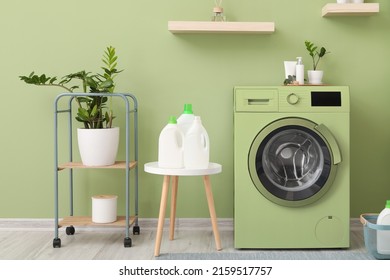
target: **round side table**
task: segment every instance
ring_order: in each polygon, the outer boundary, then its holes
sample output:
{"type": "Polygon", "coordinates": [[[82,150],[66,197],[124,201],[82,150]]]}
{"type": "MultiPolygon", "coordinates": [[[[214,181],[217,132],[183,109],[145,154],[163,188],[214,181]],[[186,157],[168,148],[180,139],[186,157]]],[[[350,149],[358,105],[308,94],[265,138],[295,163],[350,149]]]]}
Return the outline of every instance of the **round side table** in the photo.
{"type": "Polygon", "coordinates": [[[205,188],[209,211],[217,250],[221,250],[222,248],[218,229],[216,211],[215,213],[214,201],[211,186],[209,175],[217,174],[222,172],[222,165],[215,163],[209,163],[208,169],[176,169],[162,168],[158,166],[158,162],[152,162],[144,164],[144,171],[151,174],[162,175],[164,176],[162,190],[156,239],[155,246],[154,255],[159,257],[166,208],[170,182],[172,177],[171,207],[170,218],[169,240],[174,240],[174,234],[176,210],[176,203],[178,184],[178,176],[203,176],[203,180],[205,188]]]}

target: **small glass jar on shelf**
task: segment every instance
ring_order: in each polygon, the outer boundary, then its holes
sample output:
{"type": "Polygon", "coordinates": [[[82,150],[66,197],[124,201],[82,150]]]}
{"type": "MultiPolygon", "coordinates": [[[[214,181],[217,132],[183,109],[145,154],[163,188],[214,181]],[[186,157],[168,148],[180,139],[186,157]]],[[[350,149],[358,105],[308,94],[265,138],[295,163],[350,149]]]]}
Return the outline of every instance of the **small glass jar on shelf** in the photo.
{"type": "Polygon", "coordinates": [[[211,21],[218,22],[222,22],[226,21],[226,18],[223,12],[223,8],[221,7],[222,1],[223,0],[215,0],[215,5],[216,5],[213,9],[213,14],[211,20],[211,21]]]}

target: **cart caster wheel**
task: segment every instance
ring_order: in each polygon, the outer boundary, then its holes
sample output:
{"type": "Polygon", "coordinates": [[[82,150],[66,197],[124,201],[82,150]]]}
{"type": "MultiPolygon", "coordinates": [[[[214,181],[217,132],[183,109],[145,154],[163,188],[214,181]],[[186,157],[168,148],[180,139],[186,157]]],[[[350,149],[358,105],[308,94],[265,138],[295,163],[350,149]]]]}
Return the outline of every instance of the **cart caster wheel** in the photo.
{"type": "Polygon", "coordinates": [[[140,227],[137,225],[138,226],[134,226],[133,229],[133,234],[135,235],[139,235],[140,233],[140,227]]]}
{"type": "Polygon", "coordinates": [[[66,229],[66,234],[69,235],[74,235],[75,231],[75,228],[72,226],[68,227],[66,229]]]}
{"type": "Polygon", "coordinates": [[[53,248],[60,248],[61,246],[61,239],[59,238],[54,238],[53,241],[53,248]]]}
{"type": "Polygon", "coordinates": [[[124,239],[124,247],[131,247],[132,246],[132,242],[131,238],[128,237],[124,239]]]}

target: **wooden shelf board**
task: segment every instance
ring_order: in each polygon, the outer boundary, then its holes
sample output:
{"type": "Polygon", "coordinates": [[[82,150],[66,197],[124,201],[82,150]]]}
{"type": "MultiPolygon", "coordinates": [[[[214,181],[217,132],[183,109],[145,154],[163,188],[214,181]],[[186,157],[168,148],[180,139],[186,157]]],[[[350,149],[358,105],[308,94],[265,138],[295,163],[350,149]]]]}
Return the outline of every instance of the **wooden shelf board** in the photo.
{"type": "MultiPolygon", "coordinates": [[[[71,226],[69,225],[76,226],[115,226],[122,227],[126,226],[126,217],[124,216],[118,216],[116,221],[112,223],[93,223],[92,221],[92,217],[88,216],[67,216],[69,217],[65,217],[60,221],[59,222],[59,227],[66,226],[71,226]]],[[[136,218],[136,216],[133,216],[129,217],[129,225],[133,224],[136,218]]]]}
{"type": "Polygon", "coordinates": [[[365,16],[372,15],[378,13],[379,13],[379,3],[350,3],[344,4],[332,3],[328,3],[323,7],[322,12],[322,16],[324,17],[335,16],[365,16]]]}
{"type": "Polygon", "coordinates": [[[275,32],[275,26],[274,22],[228,22],[194,21],[168,21],[168,30],[173,33],[246,33],[269,34],[275,32]]]}
{"type": "MultiPolygon", "coordinates": [[[[91,169],[125,169],[126,167],[126,162],[124,161],[116,161],[115,164],[107,166],[86,166],[84,165],[80,162],[70,162],[62,164],[61,163],[58,167],[59,172],[60,171],[64,169],[78,168],[91,169]]],[[[129,164],[130,169],[133,169],[137,164],[137,162],[135,161],[131,161],[129,164]]]]}

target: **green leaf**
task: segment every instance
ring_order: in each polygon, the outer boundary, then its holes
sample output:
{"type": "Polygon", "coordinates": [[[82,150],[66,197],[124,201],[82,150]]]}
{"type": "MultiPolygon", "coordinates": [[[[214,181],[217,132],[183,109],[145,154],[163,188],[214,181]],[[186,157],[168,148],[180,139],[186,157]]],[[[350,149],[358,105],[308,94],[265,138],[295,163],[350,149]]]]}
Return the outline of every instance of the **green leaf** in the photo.
{"type": "Polygon", "coordinates": [[[89,121],[81,118],[82,117],[77,116],[74,118],[78,121],[83,123],[89,121]]]}
{"type": "Polygon", "coordinates": [[[92,88],[97,88],[98,86],[96,81],[91,77],[87,77],[85,80],[87,85],[92,88]]]}
{"type": "Polygon", "coordinates": [[[109,78],[111,74],[111,70],[110,70],[106,68],[102,67],[102,68],[104,71],[108,76],[109,78]]]}
{"type": "Polygon", "coordinates": [[[113,83],[114,82],[110,79],[108,80],[107,80],[101,83],[100,86],[101,89],[104,89],[112,87],[113,83]]]}
{"type": "Polygon", "coordinates": [[[38,76],[36,75],[34,75],[31,80],[32,82],[32,83],[36,84],[40,84],[40,80],[38,76]]]}
{"type": "Polygon", "coordinates": [[[20,80],[25,81],[27,84],[28,82],[28,77],[24,76],[19,76],[20,80]]]}
{"type": "Polygon", "coordinates": [[[87,120],[91,117],[90,116],[87,110],[84,108],[79,107],[78,110],[78,116],[83,119],[86,120],[87,120]]]}
{"type": "Polygon", "coordinates": [[[98,115],[98,109],[97,105],[95,105],[92,110],[90,116],[94,117],[98,115]]]}
{"type": "Polygon", "coordinates": [[[118,57],[117,56],[113,56],[112,58],[111,56],[110,63],[111,64],[112,64],[116,61],[118,57]]]}
{"type": "Polygon", "coordinates": [[[321,47],[319,55],[319,57],[323,57],[326,53],[326,49],[323,47],[321,47]]]}

